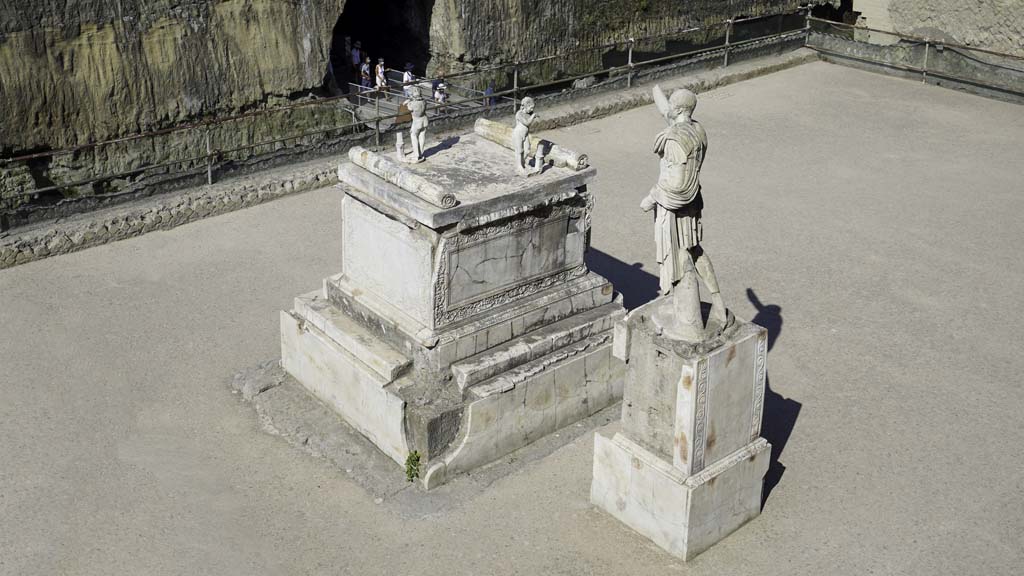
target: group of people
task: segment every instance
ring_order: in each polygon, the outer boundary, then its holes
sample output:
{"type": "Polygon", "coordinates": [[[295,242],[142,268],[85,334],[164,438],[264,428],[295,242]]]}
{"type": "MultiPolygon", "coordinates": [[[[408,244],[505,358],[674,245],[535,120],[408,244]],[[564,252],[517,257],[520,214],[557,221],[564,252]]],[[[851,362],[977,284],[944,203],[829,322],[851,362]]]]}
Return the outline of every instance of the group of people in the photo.
{"type": "MultiPolygon", "coordinates": [[[[375,90],[384,91],[388,89],[387,71],[383,57],[378,58],[376,65],[372,65],[372,58],[364,52],[360,41],[355,41],[351,48],[351,65],[353,70],[358,72],[361,87],[365,90],[375,90]]],[[[402,80],[403,92],[406,98],[412,98],[418,92],[417,79],[413,73],[414,66],[410,61],[405,64],[402,80]]],[[[431,88],[433,99],[438,103],[443,104],[448,102],[448,90],[444,79],[433,80],[431,88]]]]}
{"type": "Polygon", "coordinates": [[[351,64],[353,69],[358,71],[360,80],[360,85],[366,89],[383,89],[387,88],[386,69],[383,57],[378,59],[376,66],[371,66],[372,58],[363,52],[361,42],[356,40],[351,49],[351,64]]]}

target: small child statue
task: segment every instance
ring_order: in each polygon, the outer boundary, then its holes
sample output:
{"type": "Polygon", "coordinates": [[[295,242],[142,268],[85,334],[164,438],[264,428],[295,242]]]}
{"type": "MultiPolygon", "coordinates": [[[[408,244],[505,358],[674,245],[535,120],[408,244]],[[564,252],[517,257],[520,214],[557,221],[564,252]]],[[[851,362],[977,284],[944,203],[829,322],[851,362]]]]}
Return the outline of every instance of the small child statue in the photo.
{"type": "Polygon", "coordinates": [[[516,166],[519,173],[524,176],[528,176],[540,173],[544,164],[542,147],[539,142],[534,160],[534,167],[532,171],[528,171],[529,163],[528,159],[532,150],[532,145],[529,133],[530,127],[536,119],[534,100],[530,97],[523,97],[519,111],[516,114],[516,125],[513,131],[512,142],[516,157],[516,166]]]}
{"type": "Polygon", "coordinates": [[[418,163],[424,161],[424,153],[426,132],[429,122],[426,113],[426,103],[421,94],[417,86],[412,86],[410,91],[411,95],[410,99],[405,102],[406,107],[410,111],[412,118],[410,130],[410,137],[412,148],[412,157],[410,161],[418,163]]]}

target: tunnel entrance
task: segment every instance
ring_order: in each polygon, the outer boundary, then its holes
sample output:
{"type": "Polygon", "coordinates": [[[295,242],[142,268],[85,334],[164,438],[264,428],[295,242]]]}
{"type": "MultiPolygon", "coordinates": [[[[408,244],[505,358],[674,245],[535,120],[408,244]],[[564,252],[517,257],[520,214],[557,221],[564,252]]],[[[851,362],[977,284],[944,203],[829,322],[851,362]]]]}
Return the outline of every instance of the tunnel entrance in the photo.
{"type": "Polygon", "coordinates": [[[858,16],[862,13],[853,9],[853,0],[841,0],[840,5],[837,7],[832,4],[825,4],[814,6],[810,14],[816,18],[853,25],[856,24],[858,16]]]}
{"type": "Polygon", "coordinates": [[[330,88],[332,71],[338,88],[345,92],[349,82],[359,83],[358,70],[352,68],[350,47],[358,41],[361,45],[362,57],[370,56],[374,66],[378,58],[383,57],[387,68],[402,70],[407,62],[412,62],[416,76],[424,76],[430,58],[429,47],[429,29],[434,0],[346,0],[343,12],[333,30],[330,67],[324,85],[330,88]]]}

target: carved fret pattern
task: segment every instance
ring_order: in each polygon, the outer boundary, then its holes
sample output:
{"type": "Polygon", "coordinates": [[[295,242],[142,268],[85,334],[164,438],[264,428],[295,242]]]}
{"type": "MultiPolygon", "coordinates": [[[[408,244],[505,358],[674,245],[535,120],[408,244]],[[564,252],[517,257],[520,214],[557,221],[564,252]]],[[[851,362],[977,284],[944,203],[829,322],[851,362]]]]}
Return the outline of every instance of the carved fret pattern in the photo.
{"type": "Polygon", "coordinates": [[[764,394],[765,394],[766,370],[767,333],[762,331],[758,336],[755,358],[755,371],[753,387],[753,404],[750,436],[752,441],[759,438],[762,419],[764,394]]]}
{"type": "Polygon", "coordinates": [[[692,473],[697,473],[704,468],[706,434],[707,426],[707,398],[708,376],[708,361],[706,357],[699,360],[697,370],[697,388],[695,422],[694,456],[692,473]]]}

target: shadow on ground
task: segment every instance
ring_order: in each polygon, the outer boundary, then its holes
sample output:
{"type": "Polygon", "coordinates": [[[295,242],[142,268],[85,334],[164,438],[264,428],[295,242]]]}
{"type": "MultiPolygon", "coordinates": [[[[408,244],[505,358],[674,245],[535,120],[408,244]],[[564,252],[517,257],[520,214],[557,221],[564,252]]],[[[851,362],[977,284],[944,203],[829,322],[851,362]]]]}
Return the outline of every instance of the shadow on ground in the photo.
{"type": "MultiPolygon", "coordinates": [[[[764,408],[761,434],[772,446],[770,467],[765,476],[762,497],[762,509],[771,492],[779,483],[786,469],[779,459],[791,435],[803,404],[789,398],[786,398],[772,390],[770,384],[770,377],[766,377],[764,408]]],[[[746,291],[748,299],[758,312],[752,321],[768,330],[768,351],[771,351],[781,331],[783,323],[780,306],[762,303],[752,288],[746,291]]]]}
{"type": "Polygon", "coordinates": [[[609,280],[613,285],[623,296],[623,304],[629,310],[636,308],[654,299],[659,293],[659,284],[658,277],[644,270],[643,264],[639,262],[628,264],[596,249],[590,248],[586,255],[586,263],[591,270],[609,280]]]}
{"type": "Polygon", "coordinates": [[[443,151],[449,150],[453,147],[460,141],[460,137],[454,136],[445,139],[433,146],[423,151],[423,156],[425,159],[430,157],[443,151]]]}

